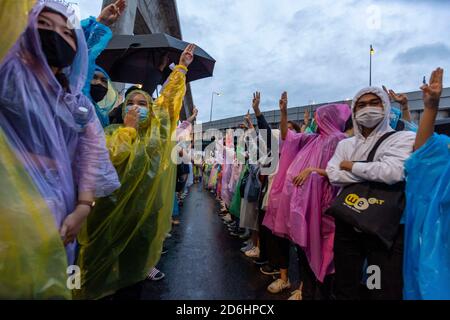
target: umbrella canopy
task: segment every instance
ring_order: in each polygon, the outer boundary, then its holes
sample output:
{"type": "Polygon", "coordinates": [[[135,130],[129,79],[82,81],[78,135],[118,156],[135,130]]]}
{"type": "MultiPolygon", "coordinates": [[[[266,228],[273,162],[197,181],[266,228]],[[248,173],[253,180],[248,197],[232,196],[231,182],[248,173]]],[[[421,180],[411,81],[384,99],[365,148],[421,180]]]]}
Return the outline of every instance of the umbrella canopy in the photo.
{"type": "MultiPolygon", "coordinates": [[[[151,79],[158,78],[158,74],[162,82],[169,72],[168,68],[161,73],[158,69],[164,55],[168,55],[169,59],[169,63],[178,63],[180,57],[183,50],[187,47],[188,43],[163,33],[158,34],[138,35],[117,35],[112,38],[107,49],[103,51],[97,60],[97,64],[106,70],[114,82],[137,83],[145,84],[151,79]]],[[[189,71],[186,78],[188,82],[212,76],[215,63],[214,59],[200,47],[196,47],[194,54],[194,61],[189,67],[189,71]]]]}

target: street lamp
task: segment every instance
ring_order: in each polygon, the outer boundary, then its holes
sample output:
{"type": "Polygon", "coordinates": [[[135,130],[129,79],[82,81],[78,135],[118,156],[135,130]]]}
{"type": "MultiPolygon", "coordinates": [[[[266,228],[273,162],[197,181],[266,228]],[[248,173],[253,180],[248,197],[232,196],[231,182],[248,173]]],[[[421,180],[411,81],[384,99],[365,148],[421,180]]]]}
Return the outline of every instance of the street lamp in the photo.
{"type": "Polygon", "coordinates": [[[213,105],[214,99],[214,95],[220,96],[223,94],[221,93],[215,92],[213,91],[211,95],[211,102],[210,117],[210,123],[212,120],[212,115],[213,105]]]}
{"type": "Polygon", "coordinates": [[[370,45],[370,65],[369,69],[370,67],[369,76],[369,86],[372,86],[372,57],[375,53],[375,52],[372,45],[370,45]]]}

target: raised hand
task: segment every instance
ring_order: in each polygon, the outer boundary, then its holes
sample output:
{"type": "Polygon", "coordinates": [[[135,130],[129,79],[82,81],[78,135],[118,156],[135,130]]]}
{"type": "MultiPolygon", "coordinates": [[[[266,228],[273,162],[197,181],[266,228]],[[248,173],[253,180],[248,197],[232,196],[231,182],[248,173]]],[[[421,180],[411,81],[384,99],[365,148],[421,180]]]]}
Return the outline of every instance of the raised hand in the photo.
{"type": "Polygon", "coordinates": [[[192,114],[187,120],[188,122],[193,123],[193,122],[196,118],[198,114],[198,110],[194,105],[192,114]]]}
{"type": "Polygon", "coordinates": [[[288,101],[287,92],[283,92],[279,101],[279,107],[281,112],[287,112],[287,107],[288,101]]]}
{"type": "Polygon", "coordinates": [[[307,125],[309,124],[310,118],[310,113],[309,109],[306,109],[304,113],[304,124],[307,125]]]}
{"type": "Polygon", "coordinates": [[[183,52],[180,58],[179,63],[179,64],[184,66],[187,67],[193,62],[194,58],[194,53],[196,46],[193,44],[189,44],[183,52]]]}
{"type": "Polygon", "coordinates": [[[107,26],[110,26],[116,22],[123,12],[126,6],[126,0],[118,0],[114,3],[109,5],[103,9],[100,15],[97,19],[97,21],[107,26]]]}
{"type": "Polygon", "coordinates": [[[251,118],[250,114],[250,110],[249,109],[245,117],[244,118],[248,126],[248,128],[252,129],[253,128],[254,128],[251,118]]]}
{"type": "Polygon", "coordinates": [[[252,107],[254,111],[256,116],[259,116],[261,112],[260,111],[259,107],[260,103],[260,92],[256,91],[257,92],[253,93],[252,107]]]}
{"type": "Polygon", "coordinates": [[[400,104],[402,108],[408,106],[408,98],[406,94],[398,94],[392,90],[391,89],[389,90],[383,85],[382,87],[385,92],[387,93],[391,100],[392,101],[394,101],[400,104]]]}
{"type": "Polygon", "coordinates": [[[421,88],[423,95],[423,99],[425,108],[430,108],[437,109],[439,106],[440,98],[442,93],[443,85],[443,77],[444,71],[442,68],[438,68],[433,71],[431,75],[429,84],[424,84],[421,88]]]}

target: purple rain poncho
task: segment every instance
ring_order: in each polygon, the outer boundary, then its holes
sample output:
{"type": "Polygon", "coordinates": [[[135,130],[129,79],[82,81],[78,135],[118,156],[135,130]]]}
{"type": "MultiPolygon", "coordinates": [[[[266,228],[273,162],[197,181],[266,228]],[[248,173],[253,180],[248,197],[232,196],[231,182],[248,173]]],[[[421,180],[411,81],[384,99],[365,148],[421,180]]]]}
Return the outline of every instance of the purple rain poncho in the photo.
{"type": "Polygon", "coordinates": [[[318,280],[322,282],[325,276],[334,271],[333,263],[334,221],[332,217],[323,215],[324,210],[329,206],[336,194],[336,188],[332,187],[326,178],[313,172],[301,187],[294,186],[293,179],[306,168],[316,168],[325,169],[335,150],[339,141],[345,138],[344,131],[345,123],[351,114],[350,108],[344,104],[333,104],[320,107],[316,112],[316,119],[319,129],[317,134],[308,135],[308,141],[304,143],[288,168],[282,186],[277,185],[276,198],[278,202],[277,209],[270,212],[270,216],[266,213],[267,220],[272,222],[270,229],[277,235],[288,238],[305,250],[309,263],[318,280]]]}
{"type": "MultiPolygon", "coordinates": [[[[74,13],[62,4],[51,1],[38,3],[31,11],[27,28],[5,58],[0,68],[0,125],[13,149],[31,177],[55,218],[55,227],[59,229],[67,216],[75,209],[78,198],[78,192],[94,192],[96,197],[102,197],[110,194],[120,186],[117,174],[109,159],[109,154],[106,148],[104,134],[91,103],[81,92],[86,80],[87,66],[87,48],[82,29],[78,24],[75,29],[77,40],[77,53],[72,65],[63,70],[69,80],[71,93],[64,91],[48,65],[46,58],[42,50],[37,25],[37,19],[44,7],[49,7],[67,17],[74,18],[74,13]],[[79,107],[88,108],[88,113],[80,113],[79,107]]],[[[69,263],[73,263],[75,256],[75,242],[66,247],[69,263]]]]}

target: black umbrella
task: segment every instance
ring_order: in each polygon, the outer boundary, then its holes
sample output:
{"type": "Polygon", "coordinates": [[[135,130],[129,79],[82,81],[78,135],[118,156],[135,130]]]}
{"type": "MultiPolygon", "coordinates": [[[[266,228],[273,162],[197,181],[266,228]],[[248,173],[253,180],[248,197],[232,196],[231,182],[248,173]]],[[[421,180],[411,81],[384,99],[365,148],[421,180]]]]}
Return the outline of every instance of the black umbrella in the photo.
{"type": "MultiPolygon", "coordinates": [[[[106,50],[104,50],[97,60],[97,64],[106,70],[113,81],[128,83],[138,83],[143,84],[155,81],[159,83],[164,81],[169,72],[168,67],[162,74],[158,69],[164,55],[168,55],[169,59],[169,64],[173,63],[177,64],[181,55],[188,43],[163,33],[158,34],[138,35],[117,35],[112,38],[106,50]]],[[[194,53],[194,60],[189,67],[189,71],[186,78],[188,82],[212,76],[215,64],[215,60],[202,49],[197,46],[194,53]]]]}

